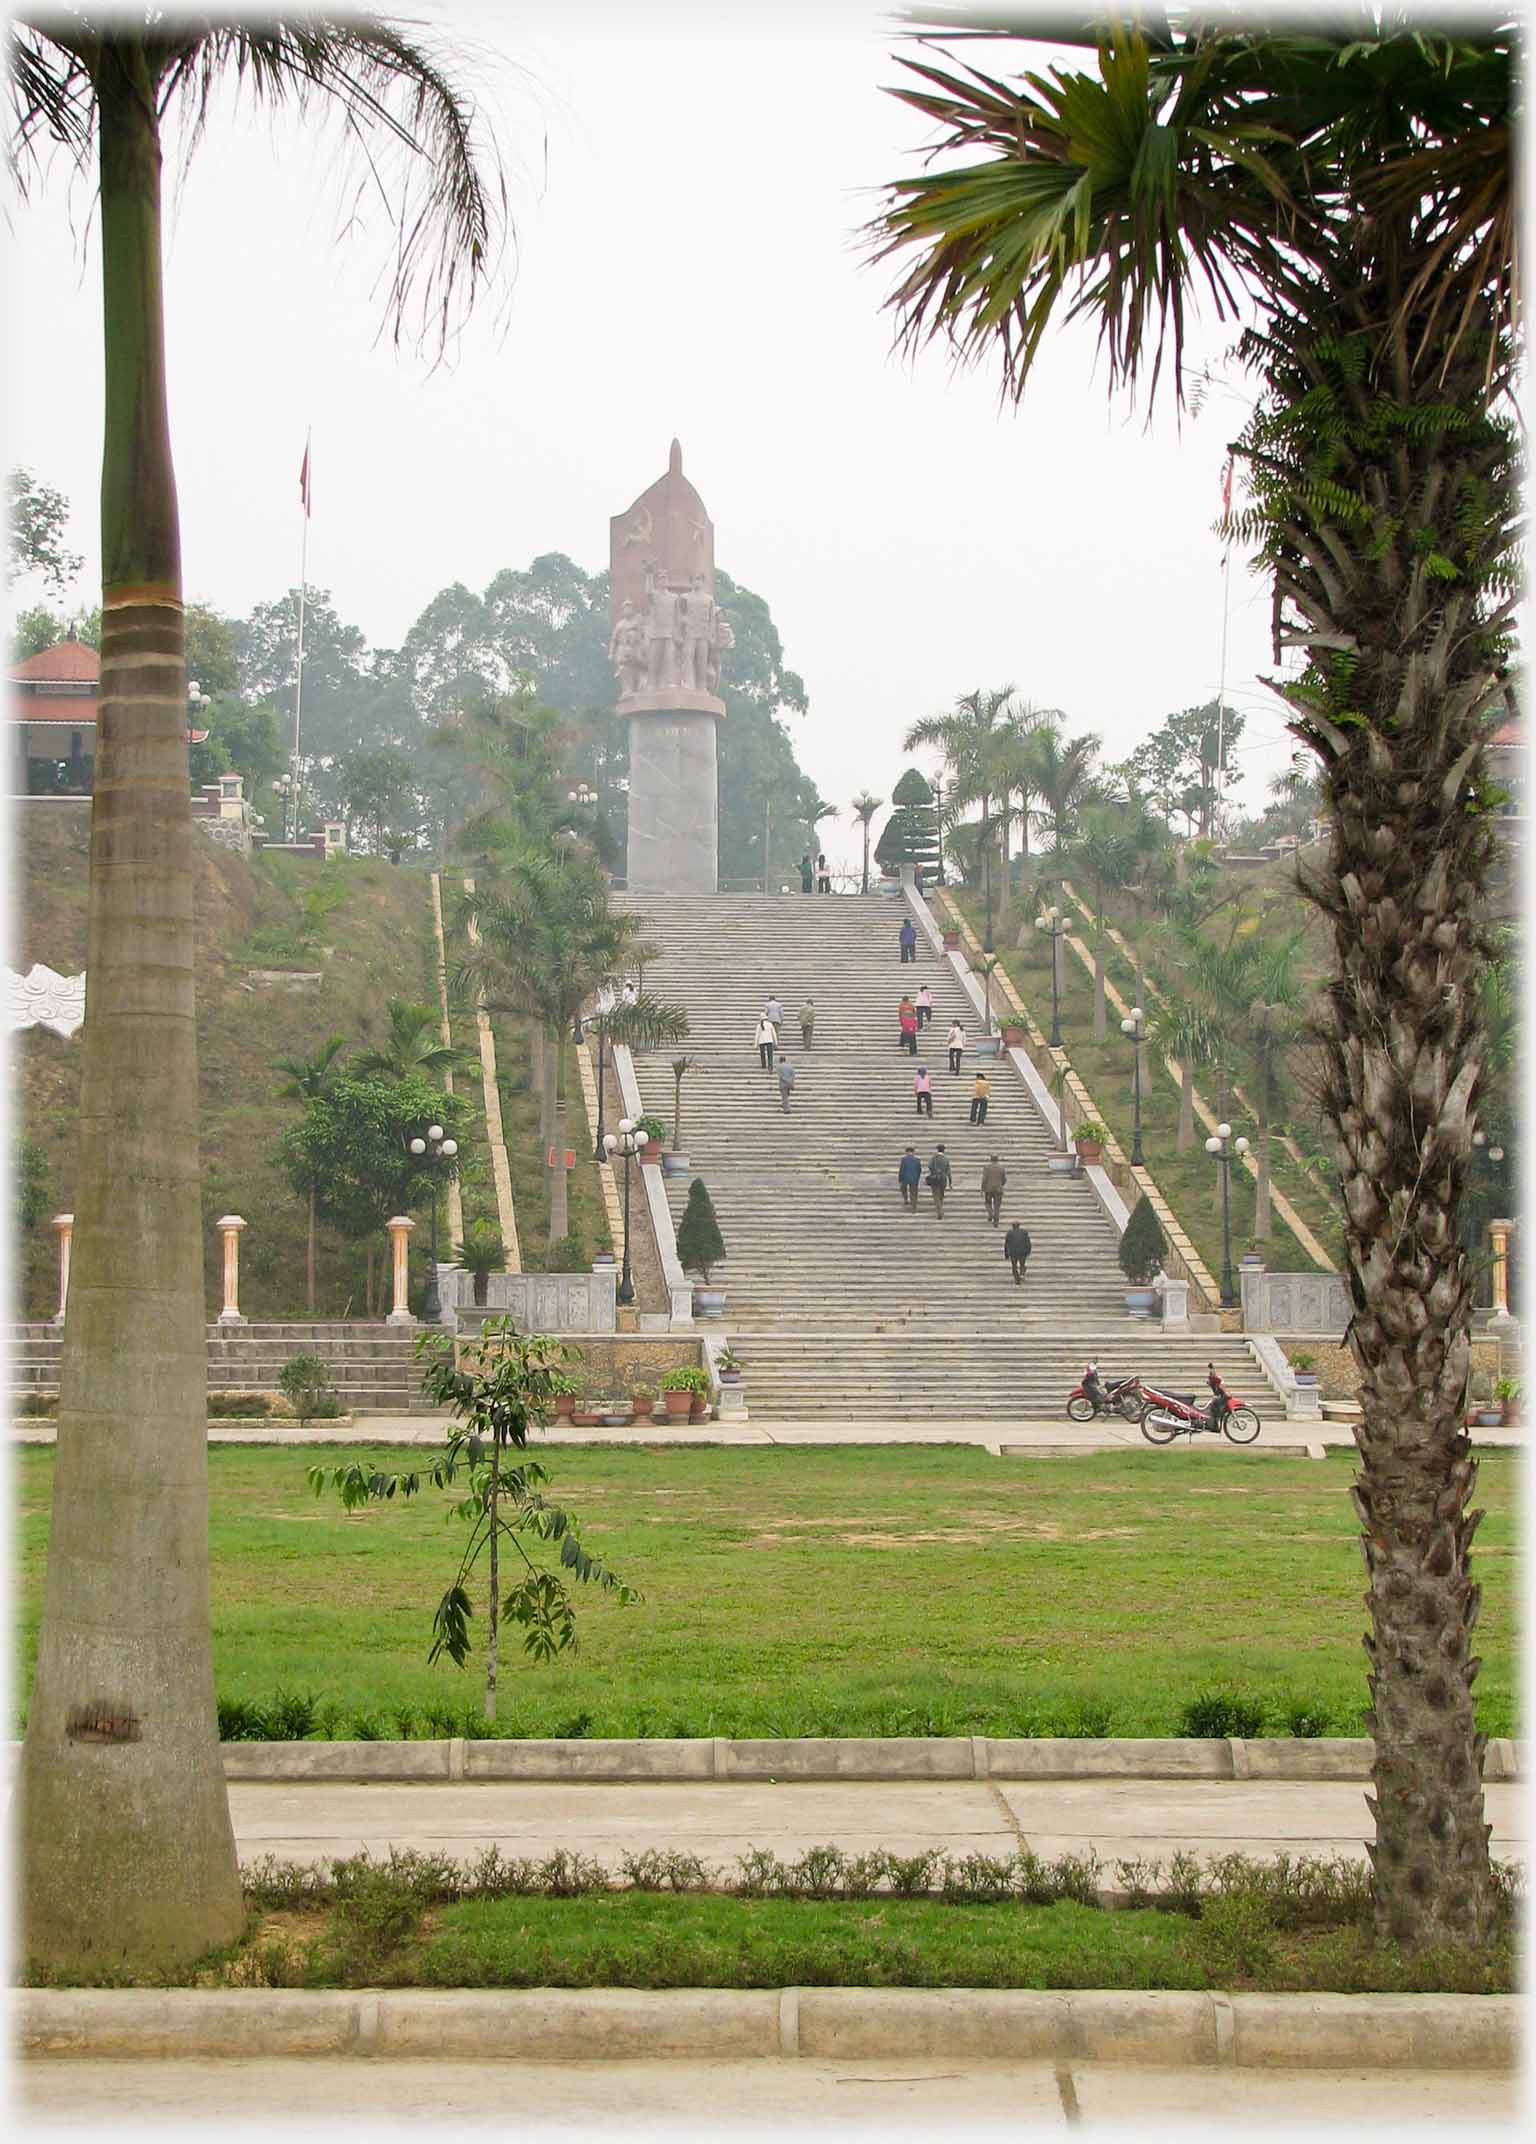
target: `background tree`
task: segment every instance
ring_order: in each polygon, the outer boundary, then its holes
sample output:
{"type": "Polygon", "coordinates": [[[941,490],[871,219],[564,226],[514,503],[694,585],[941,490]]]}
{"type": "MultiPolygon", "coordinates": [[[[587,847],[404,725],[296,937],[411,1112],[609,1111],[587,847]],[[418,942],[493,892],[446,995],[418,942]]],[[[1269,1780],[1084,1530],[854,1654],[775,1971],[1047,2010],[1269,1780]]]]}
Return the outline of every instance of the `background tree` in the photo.
{"type": "Polygon", "coordinates": [[[18,1239],[28,1234],[46,1217],[51,1200],[50,1185],[50,1166],[47,1151],[39,1141],[22,1134],[16,1141],[13,1161],[14,1229],[18,1239]]]}
{"type": "Polygon", "coordinates": [[[1099,753],[1099,737],[1089,732],[1068,740],[1054,724],[1043,725],[1034,733],[1032,748],[1034,794],[1038,801],[1030,820],[1042,840],[1048,838],[1052,849],[1063,849],[1073,839],[1080,811],[1100,793],[1093,765],[1099,753]]]}
{"type": "Polygon", "coordinates": [[[677,1235],[677,1254],[682,1268],[699,1272],[707,1287],[713,1266],[725,1259],[726,1251],[711,1197],[703,1180],[696,1176],[691,1182],[683,1216],[677,1235]]]}
{"type": "Polygon", "coordinates": [[[69,516],[69,503],[62,493],[42,483],[28,470],[17,466],[8,476],[9,536],[6,558],[6,583],[9,588],[19,578],[36,575],[53,595],[62,596],[82,570],[83,558],[67,548],[63,539],[69,516]]]}
{"type": "Polygon", "coordinates": [[[864,790],[852,800],[850,810],[860,824],[862,837],[862,853],[861,894],[867,895],[869,891],[869,873],[871,826],[873,815],[880,809],[883,800],[872,795],[868,790],[864,790]]]}
{"type": "MultiPolygon", "coordinates": [[[[286,1076],[278,1091],[281,1098],[301,1101],[307,1106],[312,1099],[325,1093],[339,1074],[339,1060],[347,1046],[344,1036],[332,1035],[321,1044],[313,1057],[306,1059],[288,1057],[275,1061],[273,1068],[286,1076]]],[[[306,1307],[310,1318],[316,1315],[317,1184],[312,1179],[307,1188],[306,1307]]]]}
{"type": "Polygon", "coordinates": [[[161,124],[179,105],[194,147],[221,80],[232,75],[258,102],[340,112],[359,136],[378,130],[377,152],[403,151],[389,296],[396,323],[419,300],[423,330],[444,337],[484,283],[494,256],[501,189],[480,167],[478,121],[421,44],[372,18],[244,24],[52,14],[9,30],[14,166],[26,191],[50,143],[96,175],[103,286],[105,408],[101,518],[103,630],[87,917],[92,1013],[84,1033],[71,1309],[64,1339],[48,1574],[19,1786],[22,1954],[58,1969],[86,1971],[103,1960],[185,1961],[240,1932],[243,1908],[214,1708],[207,1569],[206,1394],[193,974],[193,866],[179,529],[168,420],[161,266],[161,124]],[[69,1732],[76,1709],[108,1696],[116,1714],[135,1719],[138,1736],[108,1753],[69,1732]]]}
{"type": "Polygon", "coordinates": [[[359,1051],[349,1069],[354,1076],[400,1082],[412,1079],[436,1080],[449,1071],[461,1069],[479,1062],[471,1053],[441,1040],[441,1019],[437,1009],[392,997],[387,1001],[388,1035],[382,1043],[359,1051]]]}

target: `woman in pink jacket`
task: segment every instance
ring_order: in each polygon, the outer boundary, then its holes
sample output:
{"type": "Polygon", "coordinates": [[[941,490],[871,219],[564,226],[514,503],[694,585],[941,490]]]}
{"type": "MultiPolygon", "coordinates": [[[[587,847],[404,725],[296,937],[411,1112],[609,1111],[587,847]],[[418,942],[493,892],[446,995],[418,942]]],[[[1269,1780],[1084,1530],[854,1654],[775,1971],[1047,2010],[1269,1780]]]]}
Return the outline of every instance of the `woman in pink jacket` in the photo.
{"type": "Polygon", "coordinates": [[[919,1066],[913,1080],[913,1089],[916,1099],[916,1111],[919,1116],[926,1115],[931,1118],[933,1113],[932,1090],[932,1081],[926,1066],[919,1066]]]}

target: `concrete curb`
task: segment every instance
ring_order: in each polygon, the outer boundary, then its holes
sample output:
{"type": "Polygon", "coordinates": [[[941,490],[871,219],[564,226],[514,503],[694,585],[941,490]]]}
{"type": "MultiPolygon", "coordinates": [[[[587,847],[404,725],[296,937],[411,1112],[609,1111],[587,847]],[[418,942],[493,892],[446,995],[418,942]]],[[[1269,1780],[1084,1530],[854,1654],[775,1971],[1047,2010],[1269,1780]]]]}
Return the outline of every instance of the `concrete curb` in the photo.
{"type": "MultiPolygon", "coordinates": [[[[1140,1779],[1242,1781],[1369,1781],[1373,1747],[1368,1739],[1136,1739],[1000,1738],[955,1736],[920,1738],[481,1740],[238,1742],[222,1745],[227,1780],[304,1782],[557,1781],[816,1781],[1140,1779]]],[[[1484,1781],[1502,1784],[1528,1776],[1523,1743],[1491,1738],[1486,1751],[1484,1781]]]]}
{"type": "Polygon", "coordinates": [[[164,2059],[338,2055],[491,2060],[789,2059],[949,2058],[1130,2063],[1171,2067],[1513,2071],[1520,2061],[1519,1997],[1242,1995],[1175,1991],[908,1990],[816,1987],[778,1990],[492,1990],[372,1991],[18,1990],[13,2007],[17,2047],[25,2057],[164,2059]]]}

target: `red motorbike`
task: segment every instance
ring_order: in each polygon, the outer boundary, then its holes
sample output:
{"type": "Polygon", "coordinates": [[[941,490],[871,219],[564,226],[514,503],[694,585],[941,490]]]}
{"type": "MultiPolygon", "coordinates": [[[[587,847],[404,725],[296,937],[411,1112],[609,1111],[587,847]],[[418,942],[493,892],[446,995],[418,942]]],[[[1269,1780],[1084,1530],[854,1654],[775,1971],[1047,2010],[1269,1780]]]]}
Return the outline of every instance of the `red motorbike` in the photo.
{"type": "Polygon", "coordinates": [[[1139,1382],[1135,1376],[1105,1381],[1093,1363],[1088,1363],[1082,1380],[1067,1399],[1066,1414],[1073,1422],[1087,1422],[1105,1414],[1116,1413],[1129,1422],[1139,1421],[1145,1403],[1139,1382]]]}
{"type": "Polygon", "coordinates": [[[1153,1445],[1169,1445],[1178,1435],[1223,1434],[1236,1445],[1247,1445],[1257,1438],[1261,1425],[1257,1413],[1228,1391],[1213,1363],[1208,1363],[1207,1381],[1212,1397],[1208,1405],[1201,1405],[1196,1394],[1172,1394],[1140,1383],[1142,1402],[1140,1424],[1143,1436],[1153,1445]]]}

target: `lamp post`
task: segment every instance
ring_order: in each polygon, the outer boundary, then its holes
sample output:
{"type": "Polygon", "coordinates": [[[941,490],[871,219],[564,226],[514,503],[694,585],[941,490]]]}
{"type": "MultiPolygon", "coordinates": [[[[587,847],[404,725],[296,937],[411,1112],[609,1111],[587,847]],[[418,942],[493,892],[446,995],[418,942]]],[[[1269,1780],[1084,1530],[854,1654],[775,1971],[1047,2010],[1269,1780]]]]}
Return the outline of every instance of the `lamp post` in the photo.
{"type": "Polygon", "coordinates": [[[1144,1165],[1142,1141],[1141,1094],[1141,1048],[1145,1035],[1145,1017],[1142,1007],[1136,1006],[1121,1024],[1121,1031],[1131,1039],[1133,1050],[1134,1131],[1131,1165],[1137,1167],[1144,1165]]]}
{"type": "Polygon", "coordinates": [[[1043,909],[1036,919],[1035,926],[1037,930],[1049,933],[1051,940],[1052,1021],[1049,1046],[1054,1049],[1062,1047],[1059,1011],[1059,943],[1064,927],[1059,909],[1053,905],[1043,909]]]}
{"type": "Polygon", "coordinates": [[[291,845],[297,841],[298,825],[299,785],[296,760],[291,772],[277,778],[273,784],[274,793],[281,799],[283,809],[285,841],[291,845]]]}
{"type": "Polygon", "coordinates": [[[1505,1152],[1502,1146],[1488,1144],[1486,1132],[1478,1128],[1473,1135],[1473,1143],[1477,1185],[1477,1220],[1476,1239],[1477,1253],[1481,1253],[1484,1239],[1488,1233],[1492,1216],[1497,1213],[1503,1201],[1497,1194],[1497,1188],[1501,1181],[1505,1152]]]}
{"type": "Polygon", "coordinates": [[[434,1124],[428,1127],[425,1136],[414,1136],[408,1144],[410,1154],[425,1163],[430,1173],[432,1192],[429,1284],[423,1308],[424,1322],[436,1322],[441,1319],[442,1309],[438,1281],[438,1188],[440,1167],[443,1162],[452,1163],[458,1151],[457,1141],[446,1136],[442,1125],[434,1124]]]}
{"type": "Polygon", "coordinates": [[[1205,1141],[1206,1151],[1217,1158],[1220,1170],[1223,1230],[1223,1257],[1220,1301],[1223,1308],[1235,1307],[1238,1300],[1231,1259],[1229,1178],[1231,1154],[1242,1155],[1248,1151],[1249,1141],[1241,1137],[1233,1140],[1231,1124],[1219,1123],[1215,1135],[1205,1141]]]}
{"type": "Polygon", "coordinates": [[[633,1302],[635,1294],[632,1269],[630,1207],[631,1195],[631,1162],[643,1144],[631,1119],[620,1119],[618,1134],[606,1133],[603,1144],[609,1157],[621,1152],[625,1162],[624,1185],[624,1252],[621,1278],[617,1294],[618,1303],[627,1305],[633,1302]]]}

